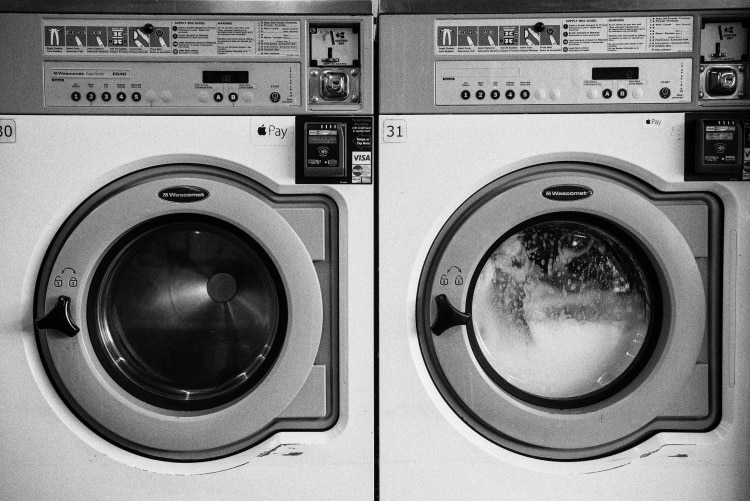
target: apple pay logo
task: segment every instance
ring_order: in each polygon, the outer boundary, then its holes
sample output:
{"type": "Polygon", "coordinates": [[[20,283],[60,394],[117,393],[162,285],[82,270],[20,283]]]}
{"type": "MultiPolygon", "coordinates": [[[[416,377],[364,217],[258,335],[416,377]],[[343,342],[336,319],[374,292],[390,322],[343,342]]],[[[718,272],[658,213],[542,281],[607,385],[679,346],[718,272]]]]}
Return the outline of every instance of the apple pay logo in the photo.
{"type": "Polygon", "coordinates": [[[251,144],[256,145],[269,145],[290,146],[294,146],[294,117],[258,117],[251,119],[251,144]]]}

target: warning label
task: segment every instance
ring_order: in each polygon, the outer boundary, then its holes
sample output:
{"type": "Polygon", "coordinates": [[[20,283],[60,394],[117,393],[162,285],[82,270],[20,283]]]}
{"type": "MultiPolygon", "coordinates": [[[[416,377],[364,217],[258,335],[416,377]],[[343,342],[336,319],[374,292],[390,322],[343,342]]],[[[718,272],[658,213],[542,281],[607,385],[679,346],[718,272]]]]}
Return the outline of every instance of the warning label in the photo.
{"type": "Polygon", "coordinates": [[[692,52],[693,48],[693,16],[654,16],[648,17],[596,18],[513,19],[483,20],[436,20],[435,25],[435,55],[448,54],[529,53],[546,53],[630,54],[663,52],[672,53],[692,52]]]}
{"type": "Polygon", "coordinates": [[[86,55],[118,54],[227,57],[290,57],[299,58],[301,54],[300,22],[287,20],[229,20],[221,21],[197,20],[161,21],[157,26],[136,21],[88,20],[75,20],[69,25],[61,25],[59,20],[43,22],[44,55],[63,55],[67,54],[86,55]]]}

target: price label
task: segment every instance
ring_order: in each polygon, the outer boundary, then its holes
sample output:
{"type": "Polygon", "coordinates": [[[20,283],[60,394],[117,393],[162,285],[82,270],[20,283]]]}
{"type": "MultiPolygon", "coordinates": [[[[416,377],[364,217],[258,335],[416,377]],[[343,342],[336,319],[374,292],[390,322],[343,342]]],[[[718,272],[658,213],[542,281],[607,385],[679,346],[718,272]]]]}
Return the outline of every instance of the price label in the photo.
{"type": "Polygon", "coordinates": [[[4,119],[0,119],[0,143],[12,143],[16,142],[16,125],[14,120],[4,119]]]}

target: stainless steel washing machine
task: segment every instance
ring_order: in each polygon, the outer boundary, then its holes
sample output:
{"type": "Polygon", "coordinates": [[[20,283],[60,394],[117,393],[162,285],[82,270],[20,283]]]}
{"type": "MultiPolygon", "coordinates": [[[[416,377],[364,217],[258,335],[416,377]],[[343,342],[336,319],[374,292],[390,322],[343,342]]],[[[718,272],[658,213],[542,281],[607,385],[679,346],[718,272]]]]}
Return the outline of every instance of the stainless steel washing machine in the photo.
{"type": "Polygon", "coordinates": [[[380,99],[379,254],[379,421],[381,494],[384,499],[745,499],[748,492],[750,429],[749,349],[744,331],[750,320],[743,305],[750,276],[742,262],[750,243],[745,221],[750,199],[745,181],[750,164],[750,96],[747,85],[749,11],[729,2],[715,10],[697,10],[679,2],[653,2],[636,12],[609,1],[571,8],[528,2],[511,6],[477,3],[382,1],[379,22],[380,99]]]}
{"type": "Polygon", "coordinates": [[[0,495],[5,498],[108,499],[273,499],[374,496],[373,139],[373,19],[371,2],[325,2],[316,3],[234,2],[98,3],[52,6],[42,2],[6,2],[1,6],[0,165],[4,193],[0,228],[11,237],[1,240],[8,300],[2,308],[0,390],[4,410],[0,414],[0,495]]]}

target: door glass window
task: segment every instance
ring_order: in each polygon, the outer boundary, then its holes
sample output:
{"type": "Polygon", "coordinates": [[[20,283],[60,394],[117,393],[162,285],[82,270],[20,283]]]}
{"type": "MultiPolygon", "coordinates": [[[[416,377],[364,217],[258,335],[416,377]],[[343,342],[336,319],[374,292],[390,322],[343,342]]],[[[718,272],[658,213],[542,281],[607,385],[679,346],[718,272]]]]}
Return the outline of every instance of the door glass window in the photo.
{"type": "Polygon", "coordinates": [[[491,370],[505,383],[525,394],[544,399],[578,399],[601,391],[628,372],[643,349],[652,320],[655,292],[647,273],[648,263],[636,257],[632,244],[596,225],[575,221],[554,220],[529,224],[502,238],[488,255],[476,280],[471,299],[473,330],[480,353],[491,370]]]}
{"type": "Polygon", "coordinates": [[[286,326],[286,307],[285,296],[278,273],[263,249],[246,234],[229,225],[214,219],[192,216],[182,219],[161,220],[133,231],[103,262],[93,288],[90,315],[96,328],[92,330],[92,341],[104,366],[117,382],[144,401],[170,408],[201,408],[219,405],[247,391],[267,372],[281,343],[286,326]]]}

